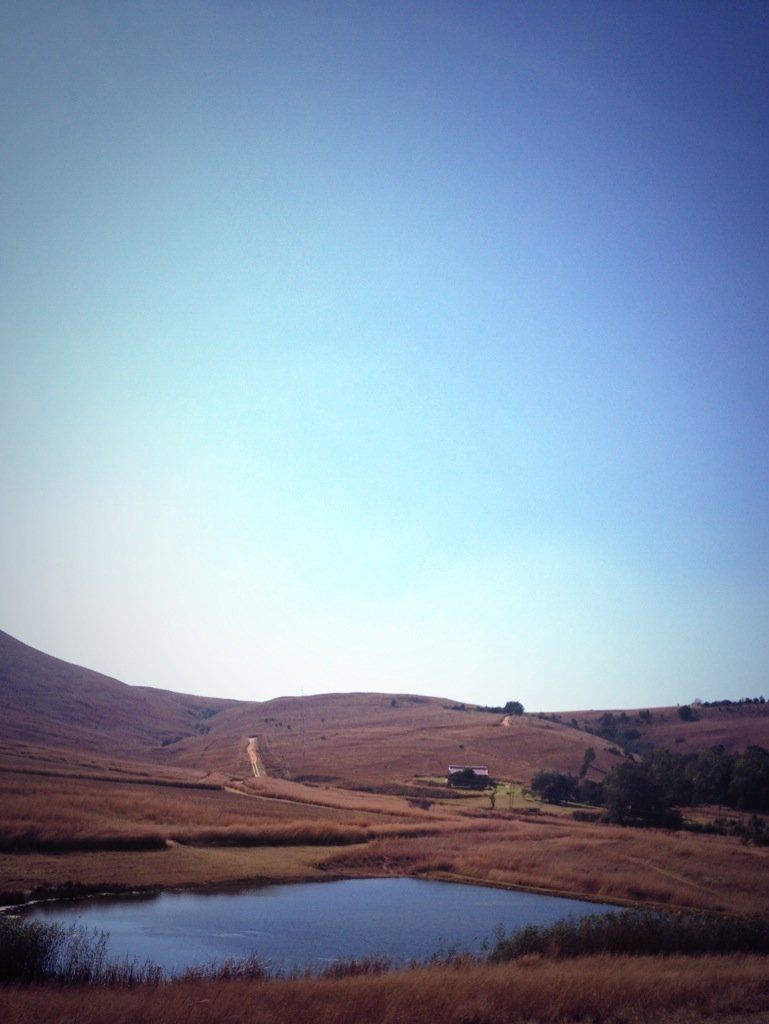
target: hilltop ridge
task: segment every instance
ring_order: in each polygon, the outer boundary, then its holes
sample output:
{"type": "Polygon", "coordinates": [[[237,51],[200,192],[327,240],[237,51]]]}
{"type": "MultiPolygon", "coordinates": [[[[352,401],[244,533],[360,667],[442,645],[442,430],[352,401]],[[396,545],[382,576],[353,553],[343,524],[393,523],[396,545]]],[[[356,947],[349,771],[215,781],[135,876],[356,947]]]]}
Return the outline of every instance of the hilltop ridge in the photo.
{"type": "Polygon", "coordinates": [[[238,780],[249,776],[248,742],[253,736],[268,774],[300,782],[378,789],[416,785],[443,775],[449,763],[484,763],[496,778],[526,783],[542,767],[577,773],[590,746],[596,753],[590,773],[600,776],[623,756],[618,736],[603,727],[607,715],[637,732],[643,742],[687,752],[718,743],[733,751],[754,743],[769,745],[769,706],[697,708],[694,720],[683,722],[672,707],[639,712],[573,712],[508,716],[448,699],[400,693],[335,693],[252,702],[197,696],[129,684],[45,654],[0,631],[0,695],[4,711],[0,723],[0,764],[16,768],[82,762],[86,754],[94,765],[148,765],[157,770],[238,780]]]}

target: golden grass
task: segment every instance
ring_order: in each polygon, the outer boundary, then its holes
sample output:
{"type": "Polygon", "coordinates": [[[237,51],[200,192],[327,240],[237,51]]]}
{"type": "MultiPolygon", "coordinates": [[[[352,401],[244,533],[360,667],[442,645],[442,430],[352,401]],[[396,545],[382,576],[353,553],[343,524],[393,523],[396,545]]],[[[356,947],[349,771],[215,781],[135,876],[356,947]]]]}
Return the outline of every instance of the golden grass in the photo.
{"type": "Polygon", "coordinates": [[[528,782],[534,772],[542,766],[577,772],[589,745],[597,751],[596,767],[608,767],[616,761],[609,751],[610,744],[583,731],[530,716],[515,717],[508,728],[502,725],[503,716],[470,709],[453,711],[454,701],[404,695],[360,693],[319,695],[302,698],[282,698],[259,705],[237,705],[211,718],[209,734],[167,748],[158,763],[192,766],[207,765],[225,773],[250,773],[244,746],[249,736],[257,737],[260,756],[271,776],[347,785],[360,788],[413,783],[416,776],[444,776],[448,763],[487,763],[495,777],[528,782]]]}
{"type": "Polygon", "coordinates": [[[116,891],[122,889],[167,889],[179,887],[202,887],[286,881],[322,880],[334,874],[316,867],[318,861],[328,858],[336,847],[316,846],[264,847],[214,847],[172,846],[166,850],[81,852],[62,854],[0,854],[0,893],[18,898],[40,889],[55,890],[68,884],[91,891],[116,891]]]}
{"type": "Polygon", "coordinates": [[[249,794],[219,790],[180,790],[149,784],[123,784],[1,773],[0,778],[0,849],[31,851],[0,855],[0,891],[10,894],[67,882],[89,887],[136,884],[158,886],[254,881],[264,878],[388,874],[445,874],[493,884],[539,889],[595,899],[714,909],[736,913],[769,912],[769,850],[743,845],[733,838],[637,830],[578,822],[562,816],[490,813],[467,815],[460,806],[436,804],[429,812],[411,808],[401,798],[314,787],[278,780],[255,780],[249,794]],[[285,872],[265,865],[285,863],[289,849],[305,849],[301,862],[285,872]],[[234,856],[237,846],[277,848],[262,858],[234,856]],[[217,853],[210,847],[233,847],[217,853]]]}
{"type": "Polygon", "coordinates": [[[411,871],[444,871],[475,880],[608,900],[626,901],[726,911],[739,914],[769,913],[769,850],[742,845],[732,838],[632,829],[547,818],[506,822],[500,818],[481,819],[472,833],[449,829],[417,841],[406,839],[379,840],[353,850],[335,852],[324,864],[334,871],[404,873],[411,871]]]}
{"type": "MultiPolygon", "coordinates": [[[[406,798],[386,794],[363,792],[327,785],[310,785],[267,776],[257,779],[249,779],[237,785],[239,791],[262,798],[288,801],[295,804],[332,808],[346,812],[356,811],[368,814],[383,815],[415,819],[424,818],[423,812],[409,804],[406,798]]],[[[445,807],[439,805],[434,808],[445,816],[451,816],[455,809],[451,806],[445,807]]]]}
{"type": "Polygon", "coordinates": [[[296,842],[363,840],[376,833],[375,822],[383,823],[382,835],[392,830],[385,826],[395,821],[406,824],[426,815],[410,810],[403,800],[377,814],[375,797],[363,803],[358,810],[351,799],[343,814],[330,798],[326,803],[261,797],[253,791],[250,795],[219,789],[180,789],[148,783],[119,784],[95,780],[56,778],[5,773],[0,776],[0,850],[64,850],[94,848],[161,847],[167,838],[180,842],[238,842],[266,843],[273,837],[275,842],[285,844],[294,834],[296,842]]]}
{"type": "Polygon", "coordinates": [[[277,877],[316,877],[324,871],[333,875],[412,874],[448,874],[487,883],[546,890],[596,899],[715,909],[736,913],[769,912],[769,850],[743,845],[733,838],[637,830],[579,822],[561,816],[491,813],[469,816],[454,804],[436,805],[429,812],[411,808],[400,798],[313,787],[279,780],[256,780],[249,795],[221,790],[179,790],[148,784],[119,784],[4,773],[0,775],[0,848],[32,851],[0,856],[0,891],[12,893],[69,881],[85,886],[108,884],[159,886],[232,882],[277,877]],[[263,860],[216,855],[211,846],[238,846],[279,848],[263,860]],[[288,849],[305,848],[299,871],[264,870],[264,864],[285,862],[288,849]],[[208,857],[197,857],[195,846],[208,857]],[[130,848],[145,844],[145,852],[130,848]]]}
{"type": "MultiPolygon", "coordinates": [[[[652,722],[638,721],[637,712],[631,710],[626,712],[635,727],[639,728],[643,739],[655,745],[682,753],[698,751],[722,744],[730,752],[741,751],[753,743],[769,748],[769,705],[750,704],[727,707],[696,707],[696,721],[684,722],[679,718],[676,707],[652,708],[652,722]]],[[[560,714],[561,722],[570,722],[573,718],[583,728],[588,727],[595,728],[602,711],[580,711],[560,714]]],[[[616,715],[622,712],[612,711],[616,715]]]]}
{"type": "Polygon", "coordinates": [[[129,989],[71,989],[51,987],[7,988],[0,996],[4,1024],[77,1021],[81,1024],[172,1024],[355,1024],[531,1024],[535,1022],[600,1021],[604,1024],[630,1024],[650,1021],[671,1024],[749,1019],[754,1024],[768,1021],[769,967],[765,958],[742,956],[691,958],[628,958],[594,957],[561,962],[535,958],[515,964],[428,968],[381,976],[360,976],[329,980],[300,979],[281,982],[182,982],[129,989]]]}

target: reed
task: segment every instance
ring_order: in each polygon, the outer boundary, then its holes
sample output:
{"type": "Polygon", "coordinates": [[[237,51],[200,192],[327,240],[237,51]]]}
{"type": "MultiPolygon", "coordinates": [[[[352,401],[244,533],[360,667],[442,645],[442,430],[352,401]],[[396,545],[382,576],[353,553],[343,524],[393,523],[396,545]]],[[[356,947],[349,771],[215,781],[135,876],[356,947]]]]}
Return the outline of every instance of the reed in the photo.
{"type": "Polygon", "coordinates": [[[568,919],[546,926],[530,925],[508,936],[500,937],[489,955],[490,962],[502,962],[535,955],[563,958],[601,954],[613,955],[656,956],[747,953],[764,955],[769,953],[769,922],[757,917],[743,919],[727,918],[711,915],[679,914],[638,910],[625,910],[587,916],[578,920],[568,919]]]}
{"type": "Polygon", "coordinates": [[[620,957],[598,956],[557,961],[532,956],[520,962],[491,965],[438,966],[381,975],[370,973],[323,979],[301,978],[278,981],[255,979],[184,979],[169,983],[107,987],[40,985],[6,987],[0,994],[4,1024],[76,1021],[81,1024],[174,1024],[380,1024],[564,1024],[576,1021],[610,1024],[738,1024],[766,1024],[769,1001],[769,969],[764,957],[747,956],[693,957],[620,957]]]}
{"type": "Polygon", "coordinates": [[[90,931],[78,926],[66,928],[58,924],[0,916],[0,982],[4,984],[56,983],[61,985],[82,986],[108,986],[159,983],[163,973],[158,966],[148,961],[142,963],[132,960],[116,963],[107,959],[107,935],[102,932],[90,931]]]}

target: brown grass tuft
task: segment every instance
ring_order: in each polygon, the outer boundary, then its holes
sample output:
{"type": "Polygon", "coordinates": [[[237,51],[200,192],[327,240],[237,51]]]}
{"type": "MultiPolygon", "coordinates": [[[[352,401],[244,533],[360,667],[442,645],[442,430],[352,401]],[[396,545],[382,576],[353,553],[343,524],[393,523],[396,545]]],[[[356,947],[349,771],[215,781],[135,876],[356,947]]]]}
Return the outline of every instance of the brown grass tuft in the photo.
{"type": "Polygon", "coordinates": [[[769,1002],[769,968],[764,957],[727,957],[693,958],[634,958],[594,957],[561,962],[530,958],[526,963],[489,966],[428,967],[379,977],[375,971],[341,978],[254,981],[180,982],[128,989],[64,989],[39,987],[8,989],[2,994],[4,1024],[75,1021],[79,1024],[168,1024],[179,1021],[202,1024],[429,1024],[517,1024],[601,1021],[605,1024],[639,1024],[643,1021],[671,1024],[725,1020],[728,1015],[750,1014],[750,1024],[759,1024],[769,1002]]]}

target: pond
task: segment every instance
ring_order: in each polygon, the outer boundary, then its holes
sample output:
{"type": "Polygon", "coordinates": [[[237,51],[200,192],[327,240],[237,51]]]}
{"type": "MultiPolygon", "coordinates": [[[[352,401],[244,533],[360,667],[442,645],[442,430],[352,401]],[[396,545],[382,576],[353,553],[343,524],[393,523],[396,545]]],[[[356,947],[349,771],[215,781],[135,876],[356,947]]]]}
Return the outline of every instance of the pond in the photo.
{"type": "Polygon", "coordinates": [[[528,924],[549,924],[564,918],[613,909],[607,905],[469,885],[403,878],[385,878],[266,886],[244,890],[209,893],[170,892],[154,897],[105,897],[37,905],[26,916],[108,932],[110,959],[150,959],[172,974],[187,967],[255,952],[274,968],[320,968],[337,959],[383,956],[394,960],[425,959],[438,951],[461,950],[479,951],[499,927],[509,931],[528,924]]]}

